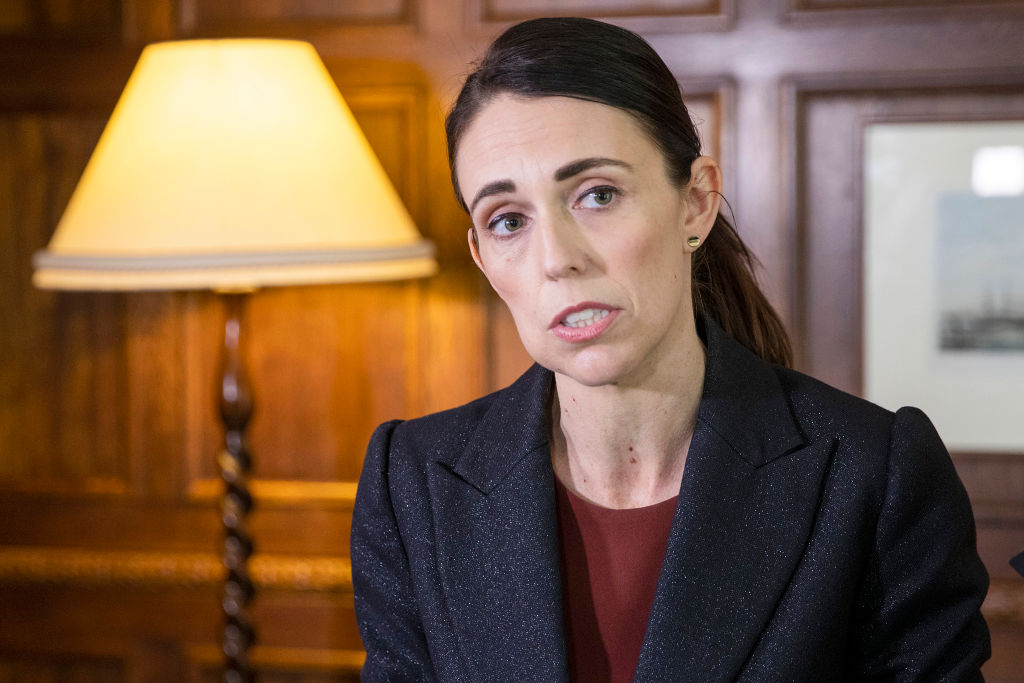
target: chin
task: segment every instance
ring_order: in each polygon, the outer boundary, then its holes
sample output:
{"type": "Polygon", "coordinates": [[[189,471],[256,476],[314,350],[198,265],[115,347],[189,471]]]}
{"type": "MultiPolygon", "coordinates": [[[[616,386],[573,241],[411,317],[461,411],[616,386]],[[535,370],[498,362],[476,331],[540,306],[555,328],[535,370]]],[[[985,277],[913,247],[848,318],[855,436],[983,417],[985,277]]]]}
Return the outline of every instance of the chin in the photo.
{"type": "Polygon", "coordinates": [[[612,386],[619,384],[622,379],[628,376],[633,368],[622,360],[610,357],[605,353],[597,353],[585,350],[567,358],[563,356],[551,359],[551,363],[540,362],[540,364],[556,373],[564,376],[581,385],[589,387],[612,386]]]}

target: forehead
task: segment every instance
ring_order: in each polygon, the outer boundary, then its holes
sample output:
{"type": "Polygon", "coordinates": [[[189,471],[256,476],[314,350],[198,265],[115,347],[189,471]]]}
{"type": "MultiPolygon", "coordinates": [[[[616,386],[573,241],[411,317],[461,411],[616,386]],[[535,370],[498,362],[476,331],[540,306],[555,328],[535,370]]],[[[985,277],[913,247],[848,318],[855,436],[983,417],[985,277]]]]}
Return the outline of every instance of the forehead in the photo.
{"type": "Polygon", "coordinates": [[[460,184],[468,194],[472,186],[533,171],[551,175],[554,170],[575,159],[598,156],[619,159],[638,166],[659,157],[660,153],[636,120],[624,111],[604,104],[564,97],[545,97],[531,98],[502,94],[489,101],[476,115],[460,141],[456,156],[456,168],[460,184]]]}

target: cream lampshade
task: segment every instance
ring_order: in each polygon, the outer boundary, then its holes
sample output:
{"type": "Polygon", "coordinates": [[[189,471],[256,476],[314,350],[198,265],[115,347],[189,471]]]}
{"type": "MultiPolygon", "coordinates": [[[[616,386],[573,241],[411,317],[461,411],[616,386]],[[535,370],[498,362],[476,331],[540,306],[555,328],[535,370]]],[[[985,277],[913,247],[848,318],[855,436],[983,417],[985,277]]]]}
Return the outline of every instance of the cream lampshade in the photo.
{"type": "Polygon", "coordinates": [[[152,44],[144,50],[109,121],[47,249],[36,255],[34,283],[41,288],[99,290],[236,289],[264,286],[397,279],[430,275],[436,269],[431,245],[422,239],[314,48],[305,42],[277,40],[202,40],[152,44]]]}

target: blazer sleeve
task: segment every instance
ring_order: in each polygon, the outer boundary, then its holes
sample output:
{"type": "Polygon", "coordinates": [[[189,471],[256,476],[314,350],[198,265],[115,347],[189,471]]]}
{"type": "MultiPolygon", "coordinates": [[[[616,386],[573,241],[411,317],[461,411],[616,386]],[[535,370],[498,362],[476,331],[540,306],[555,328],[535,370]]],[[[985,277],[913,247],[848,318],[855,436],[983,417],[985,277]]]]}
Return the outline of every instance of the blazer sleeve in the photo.
{"type": "Polygon", "coordinates": [[[379,425],[372,436],[364,462],[355,500],[351,538],[351,558],[355,613],[367,656],[361,676],[363,682],[386,681],[431,681],[435,678],[414,592],[407,553],[398,527],[389,482],[389,458],[393,433],[400,420],[379,425]]]}
{"type": "Polygon", "coordinates": [[[859,678],[866,680],[905,681],[982,681],[980,666],[990,655],[989,632],[979,610],[988,588],[988,575],[977,553],[974,520],[967,494],[955,471],[951,459],[930,421],[920,410],[905,407],[896,413],[891,431],[887,483],[859,607],[864,616],[855,645],[860,651],[855,659],[862,665],[859,678]]]}

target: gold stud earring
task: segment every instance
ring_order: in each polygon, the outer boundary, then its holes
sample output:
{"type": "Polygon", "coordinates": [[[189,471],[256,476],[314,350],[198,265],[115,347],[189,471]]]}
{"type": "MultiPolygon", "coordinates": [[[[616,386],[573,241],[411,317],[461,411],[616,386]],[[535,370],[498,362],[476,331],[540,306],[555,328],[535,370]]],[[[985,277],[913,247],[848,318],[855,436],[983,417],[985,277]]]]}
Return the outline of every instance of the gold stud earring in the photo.
{"type": "Polygon", "coordinates": [[[692,236],[687,239],[687,243],[689,247],[696,248],[701,244],[701,238],[697,236],[692,236]]]}

